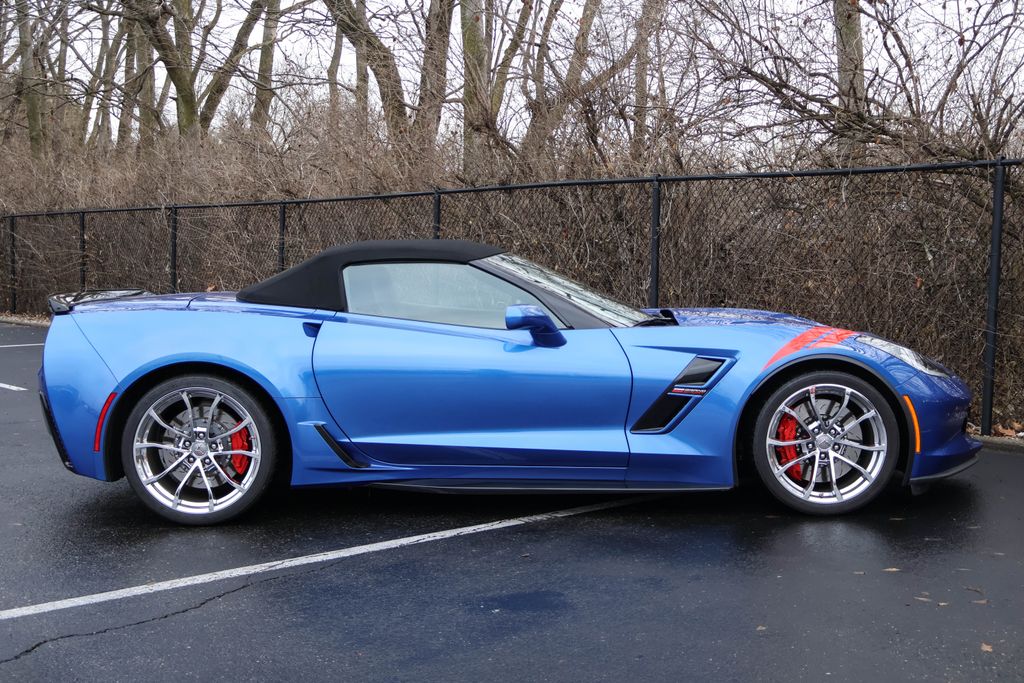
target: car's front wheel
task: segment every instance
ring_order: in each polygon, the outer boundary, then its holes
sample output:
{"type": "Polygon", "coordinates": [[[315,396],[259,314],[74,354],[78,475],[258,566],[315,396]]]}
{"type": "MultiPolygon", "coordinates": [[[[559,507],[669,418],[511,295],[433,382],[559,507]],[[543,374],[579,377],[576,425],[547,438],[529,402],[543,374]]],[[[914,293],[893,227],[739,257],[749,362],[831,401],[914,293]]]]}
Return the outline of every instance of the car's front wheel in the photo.
{"type": "Polygon", "coordinates": [[[264,407],[248,390],[233,382],[210,375],[188,375],[164,381],[142,396],[128,418],[122,437],[122,462],[127,479],[145,504],[160,515],[175,522],[196,525],[214,524],[236,517],[252,507],[268,489],[275,465],[276,440],[272,424],[264,407]]]}
{"type": "Polygon", "coordinates": [[[817,371],[793,379],[774,391],[765,402],[757,419],[751,446],[756,468],[763,483],[774,496],[787,505],[802,512],[824,515],[848,512],[866,505],[883,490],[891,478],[897,463],[900,445],[898,424],[892,407],[874,386],[855,376],[843,372],[817,371]]]}

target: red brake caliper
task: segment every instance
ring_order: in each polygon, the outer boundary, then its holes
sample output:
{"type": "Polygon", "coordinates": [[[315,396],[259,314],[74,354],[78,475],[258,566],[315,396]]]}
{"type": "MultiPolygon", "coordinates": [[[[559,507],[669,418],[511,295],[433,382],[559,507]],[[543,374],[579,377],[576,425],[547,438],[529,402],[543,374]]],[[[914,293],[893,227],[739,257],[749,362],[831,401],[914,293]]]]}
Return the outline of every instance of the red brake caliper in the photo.
{"type": "MultiPolygon", "coordinates": [[[[251,450],[251,443],[248,429],[243,429],[230,436],[231,450],[236,451],[247,451],[251,450]]],[[[230,461],[235,471],[240,475],[244,475],[250,464],[250,456],[235,453],[231,456],[230,461]]]]}
{"type": "MultiPolygon", "coordinates": [[[[786,414],[780,419],[776,435],[776,439],[780,441],[792,441],[796,440],[798,431],[798,422],[793,416],[786,414]]],[[[776,446],[779,456],[779,465],[783,466],[794,460],[798,457],[798,451],[796,446],[776,446]]],[[[802,477],[802,464],[796,464],[789,468],[786,473],[789,477],[795,481],[801,481],[802,477]]]]}

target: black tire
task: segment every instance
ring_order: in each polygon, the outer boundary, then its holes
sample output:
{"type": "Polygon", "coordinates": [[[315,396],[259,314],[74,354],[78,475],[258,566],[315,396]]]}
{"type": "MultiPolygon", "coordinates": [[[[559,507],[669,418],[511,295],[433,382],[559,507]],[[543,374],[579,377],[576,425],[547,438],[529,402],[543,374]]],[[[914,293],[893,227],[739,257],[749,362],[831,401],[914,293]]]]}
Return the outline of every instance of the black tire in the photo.
{"type": "Polygon", "coordinates": [[[277,435],[265,407],[250,391],[234,382],[212,375],[194,374],[173,378],[158,384],[140,398],[127,419],[121,439],[122,463],[126,477],[135,492],[146,506],[164,518],[184,525],[213,525],[237,518],[252,508],[268,492],[276,467],[277,435]],[[195,431],[183,428],[184,432],[193,436],[191,442],[181,439],[182,434],[167,418],[162,421],[173,430],[165,429],[147,413],[168,402],[166,416],[178,411],[180,415],[190,414],[185,405],[193,407],[195,431]],[[183,476],[192,461],[183,462],[178,468],[168,470],[167,459],[196,458],[197,452],[203,462],[213,461],[209,467],[200,467],[198,461],[190,477],[183,476]],[[153,447],[140,449],[140,459],[135,459],[135,439],[145,429],[143,442],[153,441],[152,432],[160,434],[159,442],[168,445],[167,449],[153,447]],[[213,501],[215,491],[224,491],[217,508],[211,511],[199,508],[207,505],[202,501],[203,489],[197,488],[200,481],[205,486],[207,501],[213,501]],[[250,451],[234,451],[236,440],[229,435],[245,421],[246,414],[252,420],[239,430],[244,432],[242,446],[250,451]],[[168,472],[158,481],[144,484],[141,470],[150,472],[168,472]],[[175,403],[174,392],[185,392],[188,402],[175,403]],[[220,424],[225,421],[239,420],[232,428],[220,424]],[[210,410],[209,419],[204,421],[204,407],[210,410]],[[244,456],[241,452],[252,452],[254,456],[244,456]],[[181,498],[171,492],[180,490],[181,498]],[[228,452],[221,456],[215,449],[228,452]],[[226,483],[225,477],[230,478],[234,484],[226,483]],[[173,494],[177,507],[169,499],[173,494]],[[223,398],[213,403],[217,394],[223,398]],[[231,454],[239,458],[236,465],[231,454]],[[181,479],[190,479],[183,485],[181,479]]]}
{"type": "Polygon", "coordinates": [[[838,515],[858,509],[875,499],[891,481],[900,453],[899,427],[894,410],[881,392],[869,383],[851,374],[832,371],[816,371],[799,376],[783,384],[766,399],[757,418],[749,446],[759,478],[771,494],[787,506],[804,513],[816,515],[838,515]],[[768,443],[770,430],[776,429],[773,439],[783,440],[783,420],[790,420],[789,428],[797,432],[784,443],[806,442],[798,446],[782,447],[768,443]],[[845,427],[855,431],[863,446],[884,448],[859,449],[843,445],[850,437],[849,432],[836,441],[835,434],[840,434],[845,427]],[[810,387],[814,387],[820,422],[811,414],[810,387]],[[851,410],[849,420],[837,420],[844,407],[855,404],[858,412],[851,410]],[[812,483],[814,467],[820,467],[824,481],[812,483]],[[795,416],[781,411],[784,403],[792,410],[795,405],[795,416]],[[834,486],[830,475],[838,471],[834,486]],[[812,493],[805,497],[804,493],[808,484],[812,493]],[[840,397],[854,397],[843,404],[840,397]],[[873,409],[880,420],[869,414],[873,409]],[[852,460],[860,469],[846,463],[852,460]],[[803,404],[795,402],[802,395],[803,404]],[[842,494],[845,486],[850,495],[842,494]]]}

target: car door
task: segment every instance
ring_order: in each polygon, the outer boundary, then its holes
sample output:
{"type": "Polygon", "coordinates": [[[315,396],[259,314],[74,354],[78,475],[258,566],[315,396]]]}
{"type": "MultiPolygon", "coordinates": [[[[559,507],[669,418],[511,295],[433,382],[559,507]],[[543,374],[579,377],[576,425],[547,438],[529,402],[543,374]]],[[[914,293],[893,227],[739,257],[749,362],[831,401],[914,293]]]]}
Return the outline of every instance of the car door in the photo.
{"type": "MultiPolygon", "coordinates": [[[[624,468],[629,460],[624,423],[629,404],[631,376],[627,358],[609,329],[561,330],[567,343],[557,348],[536,345],[529,331],[504,329],[504,313],[509,304],[542,304],[525,290],[468,264],[430,262],[351,264],[342,272],[348,311],[323,324],[314,347],[313,363],[317,384],[334,419],[365,455],[381,462],[404,465],[442,465],[624,468]]],[[[595,468],[593,478],[607,478],[595,468]]]]}

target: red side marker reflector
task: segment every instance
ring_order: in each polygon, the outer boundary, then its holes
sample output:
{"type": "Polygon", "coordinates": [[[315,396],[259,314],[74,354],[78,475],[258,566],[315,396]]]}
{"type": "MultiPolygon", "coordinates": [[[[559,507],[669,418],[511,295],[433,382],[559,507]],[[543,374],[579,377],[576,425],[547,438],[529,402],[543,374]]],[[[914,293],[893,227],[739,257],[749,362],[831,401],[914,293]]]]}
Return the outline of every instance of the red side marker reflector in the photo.
{"type": "Polygon", "coordinates": [[[118,394],[114,393],[111,393],[106,400],[100,413],[97,423],[94,440],[94,452],[99,452],[100,450],[104,423],[109,409],[118,394]]]}

